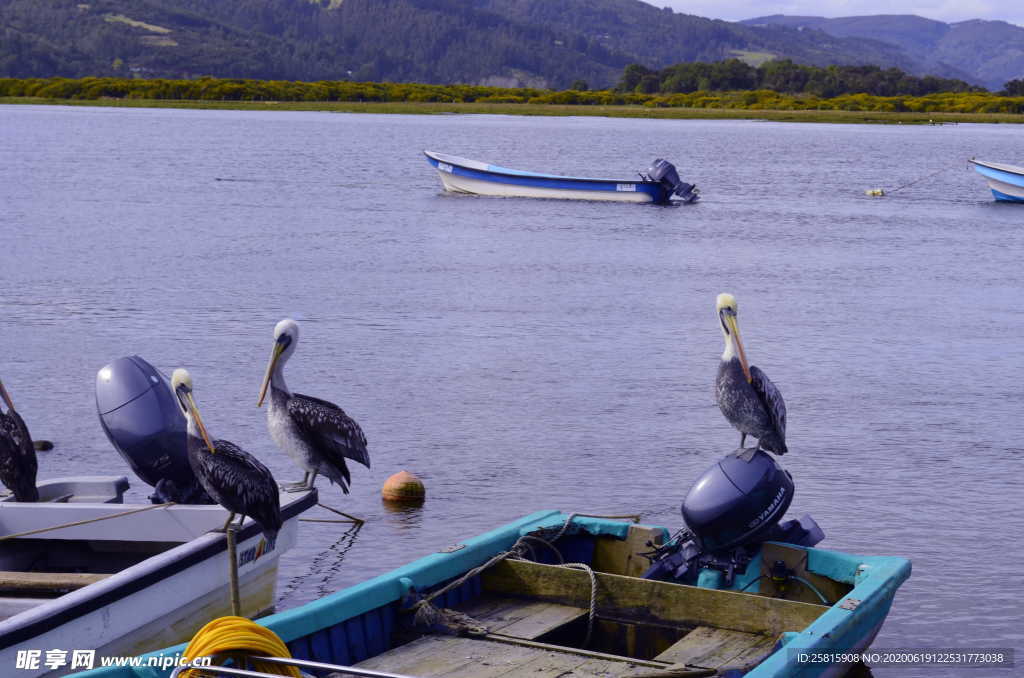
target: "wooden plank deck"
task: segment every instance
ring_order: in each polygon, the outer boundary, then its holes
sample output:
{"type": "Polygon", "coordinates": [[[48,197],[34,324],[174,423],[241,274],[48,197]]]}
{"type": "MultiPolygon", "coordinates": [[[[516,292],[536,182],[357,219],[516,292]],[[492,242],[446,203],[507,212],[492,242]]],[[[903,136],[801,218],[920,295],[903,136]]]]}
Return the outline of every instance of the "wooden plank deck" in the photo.
{"type": "Polygon", "coordinates": [[[467,605],[460,606],[460,610],[482,623],[493,633],[527,639],[535,639],[556,628],[580,618],[587,616],[588,610],[577,607],[541,601],[531,601],[503,596],[485,595],[467,605]]]}
{"type": "Polygon", "coordinates": [[[773,639],[768,636],[730,630],[707,627],[697,627],[669,648],[655,657],[656,660],[702,668],[717,668],[729,665],[742,665],[760,658],[769,653],[773,645],[773,639]]]}
{"type": "MultiPolygon", "coordinates": [[[[769,655],[779,631],[800,630],[819,616],[824,608],[817,605],[598,573],[598,624],[612,623],[612,633],[640,633],[638,624],[661,628],[671,635],[655,648],[638,655],[648,657],[666,647],[652,659],[639,659],[537,641],[565,625],[585,618],[590,600],[590,580],[585,572],[520,561],[505,561],[483,575],[484,594],[459,609],[489,629],[484,637],[423,636],[359,663],[357,667],[422,678],[603,678],[672,675],[672,669],[711,669],[747,665],[769,655]]],[[[608,651],[634,653],[627,646],[608,651]]],[[[344,678],[351,674],[335,673],[329,678],[344,678]]]]}
{"type": "MultiPolygon", "coordinates": [[[[448,636],[426,636],[357,664],[359,668],[395,673],[422,678],[602,678],[625,677],[655,672],[654,663],[622,659],[598,658],[572,652],[511,644],[484,639],[463,638],[448,636]]],[[[340,678],[351,674],[335,673],[328,678],[340,678]]],[[[660,664],[659,668],[667,668],[668,664],[660,664]]]]}

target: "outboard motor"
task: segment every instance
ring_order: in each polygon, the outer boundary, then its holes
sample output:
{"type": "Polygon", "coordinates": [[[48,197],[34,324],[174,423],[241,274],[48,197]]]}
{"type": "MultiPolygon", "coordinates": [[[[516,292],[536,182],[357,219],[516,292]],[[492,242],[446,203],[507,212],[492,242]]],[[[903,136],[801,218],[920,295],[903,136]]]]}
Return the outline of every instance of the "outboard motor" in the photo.
{"type": "Polygon", "coordinates": [[[791,476],[768,453],[758,450],[749,462],[731,454],[714,465],[701,476],[686,495],[681,509],[684,520],[703,551],[720,552],[744,543],[762,541],[766,532],[778,522],[790,505],[795,489],[791,476]]]}
{"type": "Polygon", "coordinates": [[[731,586],[735,573],[744,571],[763,541],[781,541],[810,547],[824,539],[824,534],[809,515],[779,525],[794,496],[795,488],[791,475],[770,455],[758,450],[749,462],[731,454],[716,463],[701,475],[688,492],[680,509],[687,527],[667,544],[648,555],[653,564],[644,577],[695,584],[702,570],[712,570],[724,573],[725,586],[731,586]]]}
{"type": "Polygon", "coordinates": [[[653,181],[660,183],[666,192],[666,202],[670,200],[673,195],[678,196],[682,203],[687,204],[694,202],[699,198],[699,193],[694,185],[681,180],[674,165],[666,160],[658,158],[654,161],[647,172],[648,177],[653,181]]]}
{"type": "Polygon", "coordinates": [[[198,484],[188,461],[186,443],[186,421],[179,408],[166,376],[142,358],[137,355],[118,359],[100,369],[96,381],[96,405],[101,425],[110,442],[139,478],[158,489],[151,499],[157,503],[172,501],[179,503],[213,503],[198,484]]]}

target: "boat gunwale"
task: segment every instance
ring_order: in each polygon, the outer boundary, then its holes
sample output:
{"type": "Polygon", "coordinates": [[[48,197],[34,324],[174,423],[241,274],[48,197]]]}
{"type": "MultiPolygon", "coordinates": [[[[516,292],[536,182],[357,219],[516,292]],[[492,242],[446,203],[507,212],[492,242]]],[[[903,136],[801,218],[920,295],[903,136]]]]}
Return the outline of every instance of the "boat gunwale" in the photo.
{"type": "Polygon", "coordinates": [[[987,161],[978,160],[974,158],[970,158],[968,161],[977,166],[1003,172],[1024,178],[1024,167],[1002,163],[995,163],[987,161]]]}

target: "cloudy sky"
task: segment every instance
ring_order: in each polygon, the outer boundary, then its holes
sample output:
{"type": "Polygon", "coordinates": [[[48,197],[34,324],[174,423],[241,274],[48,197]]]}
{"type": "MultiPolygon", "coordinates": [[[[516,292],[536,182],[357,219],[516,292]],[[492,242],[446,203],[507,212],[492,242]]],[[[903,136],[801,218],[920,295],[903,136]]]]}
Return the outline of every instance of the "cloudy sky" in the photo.
{"type": "Polygon", "coordinates": [[[975,19],[1002,20],[1024,26],[1024,1],[1020,0],[645,0],[651,4],[661,7],[667,6],[679,12],[733,21],[773,14],[780,14],[837,17],[873,14],[912,14],[947,22],[975,19]]]}

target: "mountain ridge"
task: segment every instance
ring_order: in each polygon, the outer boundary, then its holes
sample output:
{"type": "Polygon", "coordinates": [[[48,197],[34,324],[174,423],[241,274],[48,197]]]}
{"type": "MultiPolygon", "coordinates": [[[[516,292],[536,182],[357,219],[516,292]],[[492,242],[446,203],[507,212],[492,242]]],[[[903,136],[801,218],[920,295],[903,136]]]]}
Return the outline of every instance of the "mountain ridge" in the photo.
{"type": "Polygon", "coordinates": [[[931,69],[941,65],[962,70],[972,80],[992,89],[1000,89],[1007,81],[1024,77],[1024,28],[999,20],[972,19],[948,23],[913,15],[865,15],[830,18],[815,16],[781,15],[777,14],[748,19],[738,23],[750,26],[781,26],[819,30],[838,37],[870,36],[901,48],[913,59],[931,69]]]}
{"type": "MultiPolygon", "coordinates": [[[[565,88],[575,83],[607,88],[619,80],[626,65],[636,62],[657,69],[681,62],[721,60],[738,57],[755,64],[775,57],[812,65],[849,64],[895,67],[915,75],[932,75],[978,82],[968,71],[942,60],[922,58],[923,47],[909,48],[863,35],[836,35],[817,27],[764,17],[766,25],[720,21],[661,9],[637,0],[389,0],[385,3],[367,0],[50,0],[6,0],[0,4],[0,77],[69,76],[195,77],[200,75],[287,80],[376,80],[402,82],[455,83],[565,88]]],[[[958,31],[967,40],[978,28],[958,31]]],[[[981,59],[990,71],[994,56],[981,59]]]]}

